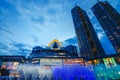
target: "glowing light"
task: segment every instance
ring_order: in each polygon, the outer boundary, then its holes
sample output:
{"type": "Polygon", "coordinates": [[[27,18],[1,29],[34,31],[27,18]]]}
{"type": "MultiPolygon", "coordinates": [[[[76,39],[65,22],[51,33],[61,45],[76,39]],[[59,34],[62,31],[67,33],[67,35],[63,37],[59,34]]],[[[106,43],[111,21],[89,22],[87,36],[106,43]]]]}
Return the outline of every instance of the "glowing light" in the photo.
{"type": "Polygon", "coordinates": [[[120,75],[120,72],[117,73],[120,75]]]}
{"type": "Polygon", "coordinates": [[[115,62],[114,58],[107,58],[103,59],[104,62],[106,67],[108,68],[112,66],[116,66],[116,62],[115,62]]]}
{"type": "Polygon", "coordinates": [[[49,43],[48,46],[50,47],[54,42],[58,43],[61,48],[62,46],[62,44],[60,43],[61,42],[56,39],[55,39],[49,43]]]}

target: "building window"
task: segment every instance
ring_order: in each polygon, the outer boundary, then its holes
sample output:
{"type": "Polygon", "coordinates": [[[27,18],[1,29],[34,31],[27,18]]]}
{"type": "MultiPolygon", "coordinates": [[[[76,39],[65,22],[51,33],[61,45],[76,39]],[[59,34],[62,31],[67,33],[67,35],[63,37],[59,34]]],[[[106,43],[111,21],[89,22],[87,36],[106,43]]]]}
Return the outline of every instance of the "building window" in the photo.
{"type": "Polygon", "coordinates": [[[117,32],[112,33],[115,34],[117,34],[117,32]]]}
{"type": "Polygon", "coordinates": [[[109,39],[113,38],[112,34],[111,36],[110,34],[109,39]]]}
{"type": "Polygon", "coordinates": [[[114,40],[114,38],[109,39],[112,40],[114,40]]]}
{"type": "Polygon", "coordinates": [[[120,29],[120,26],[115,27],[118,29],[120,29]]]}
{"type": "Polygon", "coordinates": [[[105,15],[101,17],[104,19],[107,17],[105,15]]]}

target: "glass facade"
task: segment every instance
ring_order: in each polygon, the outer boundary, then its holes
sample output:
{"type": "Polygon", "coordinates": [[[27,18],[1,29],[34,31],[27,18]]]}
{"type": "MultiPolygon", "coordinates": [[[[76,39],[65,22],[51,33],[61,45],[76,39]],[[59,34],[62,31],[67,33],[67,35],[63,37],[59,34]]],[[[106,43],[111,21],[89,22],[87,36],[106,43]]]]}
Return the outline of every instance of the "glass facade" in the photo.
{"type": "Polygon", "coordinates": [[[111,42],[113,46],[116,51],[116,53],[120,53],[120,14],[106,1],[104,2],[99,2],[97,3],[91,8],[96,17],[100,23],[105,32],[107,36],[111,42]]]}
{"type": "Polygon", "coordinates": [[[105,53],[96,34],[94,29],[93,28],[93,27],[89,19],[87,14],[84,10],[77,6],[75,6],[71,11],[74,24],[77,38],[78,42],[78,45],[80,49],[80,53],[82,57],[86,57],[90,58],[101,57],[105,55],[105,53]]]}

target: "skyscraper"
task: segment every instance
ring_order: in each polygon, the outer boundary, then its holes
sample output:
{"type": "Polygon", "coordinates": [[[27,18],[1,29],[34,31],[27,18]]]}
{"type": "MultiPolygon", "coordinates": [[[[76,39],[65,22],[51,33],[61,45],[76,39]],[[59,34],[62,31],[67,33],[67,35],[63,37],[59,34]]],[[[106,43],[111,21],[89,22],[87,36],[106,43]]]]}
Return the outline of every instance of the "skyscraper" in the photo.
{"type": "Polygon", "coordinates": [[[104,30],[104,31],[111,42],[113,46],[116,51],[116,53],[120,53],[120,15],[107,1],[103,2],[98,1],[95,5],[91,8],[96,17],[100,23],[102,27],[104,30]]]}
{"type": "Polygon", "coordinates": [[[94,29],[93,28],[93,27],[89,19],[87,14],[84,10],[77,6],[75,6],[71,11],[74,24],[77,38],[78,42],[78,45],[80,49],[80,54],[82,57],[86,57],[91,58],[100,57],[105,55],[105,53],[96,34],[94,29]]]}

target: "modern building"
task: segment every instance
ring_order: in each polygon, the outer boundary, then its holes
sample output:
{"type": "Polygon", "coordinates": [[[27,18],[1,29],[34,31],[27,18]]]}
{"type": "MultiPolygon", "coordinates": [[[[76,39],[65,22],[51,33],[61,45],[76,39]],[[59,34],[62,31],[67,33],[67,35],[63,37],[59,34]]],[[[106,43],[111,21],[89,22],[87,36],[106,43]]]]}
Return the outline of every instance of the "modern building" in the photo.
{"type": "Polygon", "coordinates": [[[75,6],[71,11],[74,24],[77,38],[78,42],[78,45],[80,49],[80,53],[81,57],[93,58],[105,56],[105,51],[104,53],[103,47],[102,47],[97,35],[96,34],[95,30],[94,30],[92,25],[90,21],[86,12],[78,6],[75,6]]]}
{"type": "Polygon", "coordinates": [[[78,57],[76,46],[69,45],[65,47],[62,46],[61,42],[60,42],[56,39],[54,39],[54,40],[50,42],[46,48],[43,48],[39,46],[33,48],[32,52],[30,54],[29,59],[30,63],[44,65],[49,65],[53,66],[58,65],[73,64],[79,64],[84,65],[83,58],[78,57]]]}
{"type": "Polygon", "coordinates": [[[116,51],[116,53],[120,53],[120,15],[107,1],[103,2],[98,1],[95,5],[91,8],[96,17],[100,23],[102,27],[104,30],[104,31],[111,42],[113,46],[116,51]]]}
{"type": "Polygon", "coordinates": [[[50,42],[46,48],[43,48],[39,46],[34,47],[32,51],[32,52],[29,57],[30,59],[35,58],[39,58],[52,57],[77,57],[78,56],[76,46],[68,45],[70,46],[62,47],[61,41],[60,43],[57,39],[54,39],[54,40],[50,42]]]}

